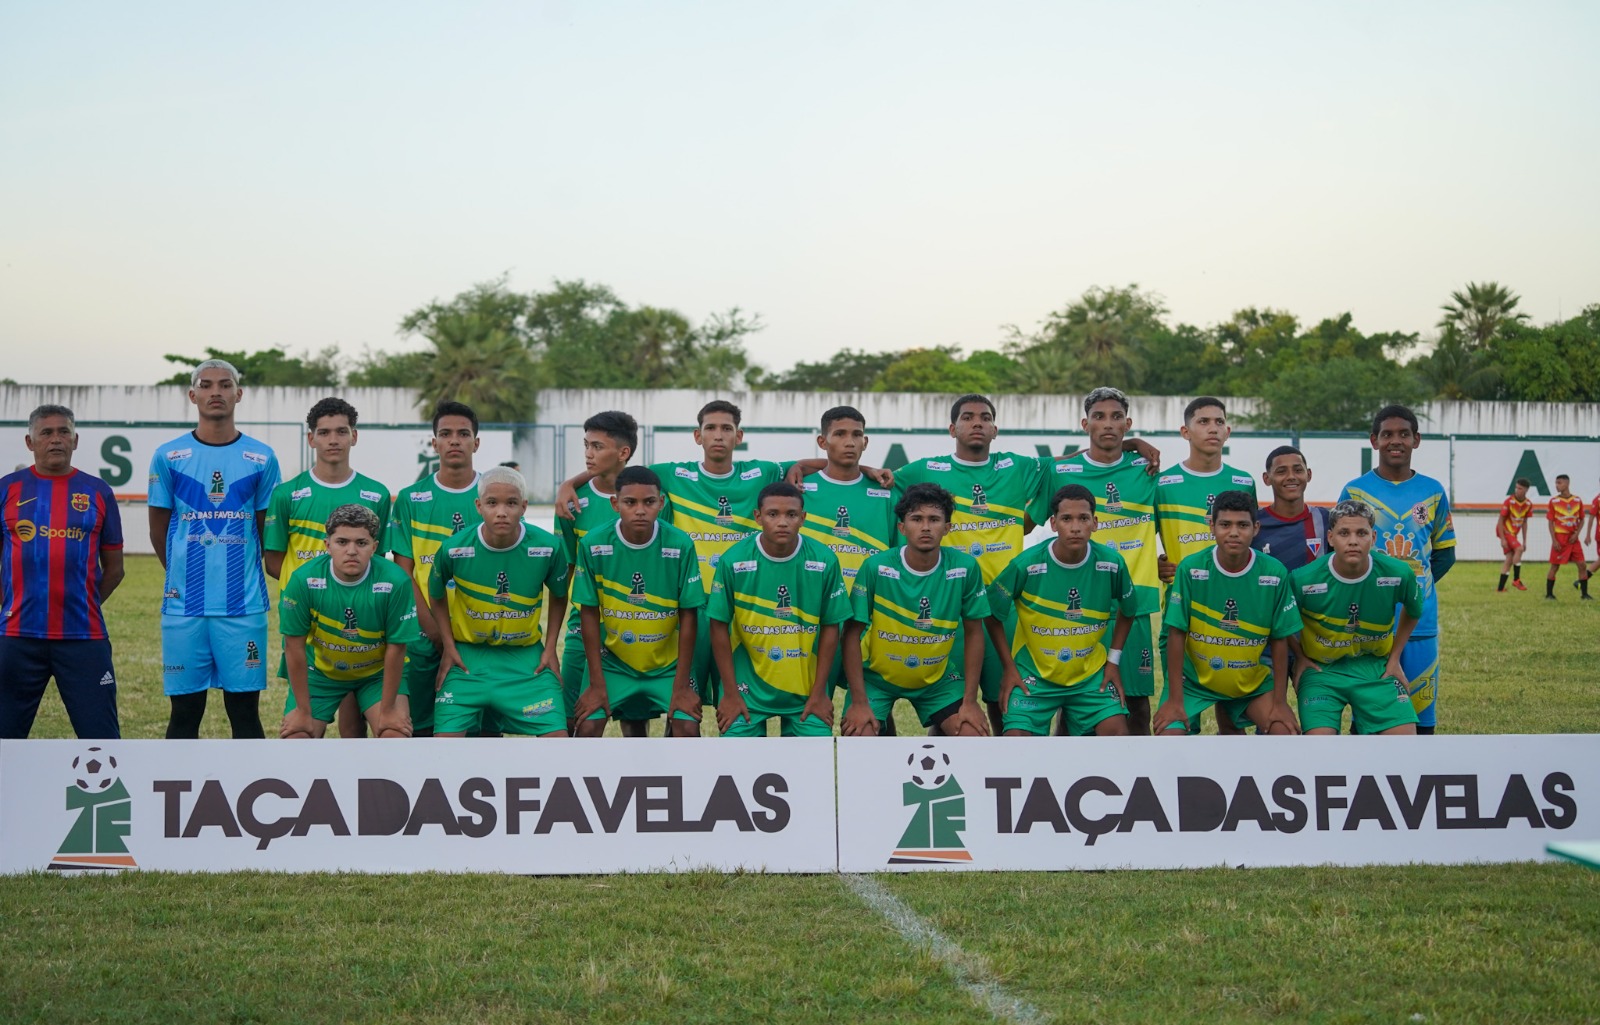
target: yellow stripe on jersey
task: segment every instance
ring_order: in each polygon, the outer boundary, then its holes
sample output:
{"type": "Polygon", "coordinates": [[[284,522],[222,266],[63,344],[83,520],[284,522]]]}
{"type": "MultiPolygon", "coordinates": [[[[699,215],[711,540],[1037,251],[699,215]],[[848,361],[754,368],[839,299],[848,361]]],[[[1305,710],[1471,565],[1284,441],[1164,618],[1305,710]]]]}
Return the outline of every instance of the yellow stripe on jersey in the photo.
{"type": "Polygon", "coordinates": [[[313,609],[310,641],[314,666],[319,673],[331,680],[345,682],[362,680],[380,673],[386,648],[383,631],[352,630],[358,636],[351,638],[346,631],[344,623],[313,609]]]}
{"type": "Polygon", "coordinates": [[[497,595],[495,590],[455,578],[455,596],[448,601],[453,635],[458,642],[513,646],[531,646],[542,641],[541,617],[543,589],[533,598],[512,594],[497,595]]]}
{"type": "MultiPolygon", "coordinates": [[[[874,607],[888,609],[904,620],[909,625],[916,625],[919,621],[918,614],[903,608],[878,594],[874,598],[874,607]]],[[[919,629],[925,629],[936,627],[946,630],[952,631],[960,624],[956,621],[935,618],[930,616],[926,622],[930,625],[919,629]]]]}
{"type": "Polygon", "coordinates": [[[643,674],[656,673],[677,663],[679,635],[678,603],[676,599],[634,594],[628,586],[612,580],[603,580],[599,609],[606,648],[611,655],[636,672],[643,674]]]}

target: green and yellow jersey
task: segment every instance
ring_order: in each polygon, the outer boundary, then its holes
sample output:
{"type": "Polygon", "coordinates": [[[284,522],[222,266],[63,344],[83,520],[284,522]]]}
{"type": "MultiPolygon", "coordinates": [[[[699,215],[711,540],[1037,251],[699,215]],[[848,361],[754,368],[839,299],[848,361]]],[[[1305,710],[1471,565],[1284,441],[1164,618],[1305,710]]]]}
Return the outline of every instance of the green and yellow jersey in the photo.
{"type": "Polygon", "coordinates": [[[1168,591],[1163,626],[1184,631],[1184,679],[1225,697],[1241,697],[1255,693],[1270,674],[1270,667],[1261,663],[1270,641],[1300,634],[1302,624],[1288,569],[1268,554],[1253,551],[1247,567],[1233,574],[1223,569],[1218,562],[1214,545],[1180,561],[1168,591]]]}
{"type": "Polygon", "coordinates": [[[1212,546],[1215,540],[1210,526],[1210,516],[1216,496],[1224,491],[1237,490],[1247,492],[1259,507],[1255,479],[1247,473],[1225,464],[1208,475],[1192,470],[1181,464],[1161,472],[1156,481],[1156,521],[1162,548],[1167,560],[1175,564],[1212,546]]]}
{"type": "Polygon", "coordinates": [[[1029,548],[1004,569],[988,590],[992,614],[1002,619],[1014,608],[1018,622],[1012,638],[1012,656],[1023,679],[1037,678],[1062,687],[1075,686],[1094,676],[1105,664],[1116,615],[1138,616],[1138,595],[1125,561],[1113,547],[1092,540],[1080,561],[1074,564],[1063,563],[1053,552],[1054,539],[1029,548]]]}
{"type": "MultiPolygon", "coordinates": [[[[613,495],[599,490],[592,480],[577,490],[577,510],[572,521],[557,516],[555,525],[569,564],[574,570],[573,581],[576,582],[577,557],[580,543],[590,533],[616,522],[618,515],[611,503],[613,495]]],[[[577,601],[572,599],[566,626],[567,637],[580,637],[579,610],[577,601]]]]}
{"type": "Polygon", "coordinates": [[[412,559],[414,563],[413,576],[423,596],[431,596],[430,581],[437,552],[455,535],[482,521],[477,509],[478,485],[477,478],[464,489],[451,489],[439,483],[436,474],[422,482],[417,482],[399,495],[390,525],[390,549],[393,555],[412,559]]]}
{"type": "Polygon", "coordinates": [[[1398,607],[1420,619],[1426,603],[1415,573],[1407,562],[1373,551],[1365,574],[1353,580],[1341,577],[1334,568],[1331,553],[1294,571],[1291,578],[1303,626],[1299,639],[1305,655],[1319,663],[1326,664],[1362,654],[1386,658],[1392,651],[1398,607]]]}
{"type": "Polygon", "coordinates": [[[457,643],[506,647],[530,647],[541,644],[546,591],[558,595],[567,594],[569,568],[565,554],[556,536],[534,525],[523,522],[517,541],[499,550],[484,542],[481,523],[449,538],[434,555],[428,593],[432,603],[447,599],[451,632],[457,643]]]}
{"type": "Polygon", "coordinates": [[[355,472],[341,484],[329,486],[308,470],[276,487],[271,494],[264,527],[263,550],[284,552],[278,580],[281,589],[297,569],[325,553],[326,521],[335,508],[348,504],[364,506],[377,514],[380,526],[376,556],[384,555],[392,499],[388,488],[374,479],[355,472]]]}
{"type": "Polygon", "coordinates": [[[964,551],[941,549],[939,562],[931,571],[919,572],[906,564],[904,546],[869,557],[857,574],[851,591],[852,619],[864,624],[861,643],[865,681],[911,690],[926,687],[952,675],[962,676],[964,647],[963,620],[986,619],[991,610],[978,562],[964,551]]]}
{"type": "Polygon", "coordinates": [[[302,571],[291,576],[281,591],[279,605],[279,628],[286,645],[301,637],[306,645],[309,671],[333,681],[352,683],[381,678],[388,644],[411,645],[421,636],[411,585],[405,572],[388,560],[376,556],[361,579],[347,584],[333,572],[330,555],[324,554],[303,564],[302,571]]]}
{"type": "Polygon", "coordinates": [[[622,537],[615,522],[589,532],[579,545],[570,589],[574,605],[598,608],[603,642],[602,664],[606,672],[624,672],[637,677],[671,676],[676,670],[679,651],[679,610],[703,608],[707,598],[696,567],[694,543],[685,532],[658,520],[651,540],[637,547],[622,537]]]}
{"type": "Polygon", "coordinates": [[[1054,464],[1048,489],[1042,496],[1041,512],[1048,516],[1050,498],[1060,487],[1080,483],[1095,495],[1097,524],[1094,540],[1116,550],[1125,561],[1133,581],[1137,603],[1137,616],[1159,612],[1161,597],[1155,515],[1157,479],[1147,472],[1148,460],[1131,452],[1123,452],[1116,463],[1102,464],[1081,453],[1054,464]]]}
{"type": "Polygon", "coordinates": [[[992,453],[981,463],[966,462],[952,455],[918,460],[895,471],[896,501],[915,483],[933,483],[951,493],[955,504],[951,527],[942,544],[965,552],[978,561],[987,585],[1023,550],[1026,534],[1024,519],[1038,503],[1045,472],[1038,458],[1011,453],[992,453]]]}
{"type": "Polygon", "coordinates": [[[836,480],[823,471],[807,476],[802,485],[806,518],[802,531],[804,535],[820,542],[835,553],[847,586],[854,580],[861,565],[874,555],[890,548],[899,536],[894,514],[895,502],[892,490],[878,486],[863,474],[848,482],[836,480]]]}
{"type": "Polygon", "coordinates": [[[784,470],[779,464],[767,461],[735,461],[728,474],[714,475],[706,471],[699,461],[654,464],[650,468],[660,477],[668,504],[662,518],[689,535],[694,543],[704,589],[710,593],[716,569],[724,553],[746,537],[760,530],[754,518],[757,496],[766,485],[783,480],[784,470]]]}
{"type": "Polygon", "coordinates": [[[709,619],[728,624],[738,687],[743,691],[765,688],[792,696],[808,696],[817,678],[817,645],[821,627],[841,624],[851,616],[850,604],[836,556],[818,541],[802,536],[793,554],[781,559],[767,554],[756,534],[727,549],[718,565],[708,604],[709,619]]]}

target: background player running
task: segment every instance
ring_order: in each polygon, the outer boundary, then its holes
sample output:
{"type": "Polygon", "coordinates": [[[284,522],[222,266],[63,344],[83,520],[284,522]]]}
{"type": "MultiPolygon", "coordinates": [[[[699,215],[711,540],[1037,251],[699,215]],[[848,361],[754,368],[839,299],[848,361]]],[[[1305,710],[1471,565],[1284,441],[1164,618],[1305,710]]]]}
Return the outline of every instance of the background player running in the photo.
{"type": "Polygon", "coordinates": [[[1579,535],[1585,516],[1584,501],[1570,491],[1570,477],[1562,474],[1555,477],[1556,494],[1549,499],[1546,515],[1551,534],[1551,551],[1546,583],[1546,600],[1555,600],[1554,587],[1559,567],[1566,562],[1576,565],[1583,600],[1593,600],[1588,590],[1589,573],[1579,535]]]}
{"type": "Polygon", "coordinates": [[[1508,575],[1514,575],[1513,586],[1520,591],[1527,590],[1520,578],[1521,565],[1527,542],[1527,523],[1532,511],[1532,502],[1527,498],[1531,483],[1527,478],[1518,478],[1515,482],[1512,494],[1504,500],[1497,519],[1495,531],[1505,557],[1501,569],[1497,590],[1502,593],[1506,590],[1508,575]]]}
{"type": "Polygon", "coordinates": [[[918,484],[906,489],[895,510],[904,546],[869,557],[855,576],[851,595],[852,617],[843,630],[843,664],[850,691],[841,733],[854,736],[886,734],[896,700],[910,701],[923,725],[947,735],[987,736],[990,726],[979,702],[979,682],[984,654],[984,622],[991,613],[979,565],[969,554],[942,544],[954,508],[952,496],[934,484],[918,484]]]}

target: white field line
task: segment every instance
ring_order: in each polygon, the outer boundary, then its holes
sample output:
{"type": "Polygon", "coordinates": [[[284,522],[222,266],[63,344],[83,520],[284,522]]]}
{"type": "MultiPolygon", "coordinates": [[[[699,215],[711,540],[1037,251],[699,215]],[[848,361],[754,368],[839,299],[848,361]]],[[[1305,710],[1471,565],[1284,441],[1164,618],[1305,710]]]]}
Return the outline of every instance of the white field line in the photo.
{"type": "Polygon", "coordinates": [[[1035,1025],[1049,1021],[1048,1017],[1029,1003],[1008,993],[989,973],[982,962],[970,956],[874,879],[865,875],[844,872],[840,877],[856,895],[891,924],[908,944],[926,948],[978,1006],[992,1015],[996,1020],[1013,1025],[1035,1025]]]}

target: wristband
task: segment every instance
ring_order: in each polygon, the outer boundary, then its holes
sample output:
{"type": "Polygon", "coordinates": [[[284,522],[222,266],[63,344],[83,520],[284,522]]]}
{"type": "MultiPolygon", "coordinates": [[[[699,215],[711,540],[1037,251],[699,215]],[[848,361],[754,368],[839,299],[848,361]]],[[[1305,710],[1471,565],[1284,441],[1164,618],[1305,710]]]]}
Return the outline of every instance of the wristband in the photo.
{"type": "Polygon", "coordinates": [[[1121,658],[1123,653],[1121,649],[1112,649],[1108,651],[1107,662],[1111,665],[1116,666],[1120,665],[1121,658]]]}

